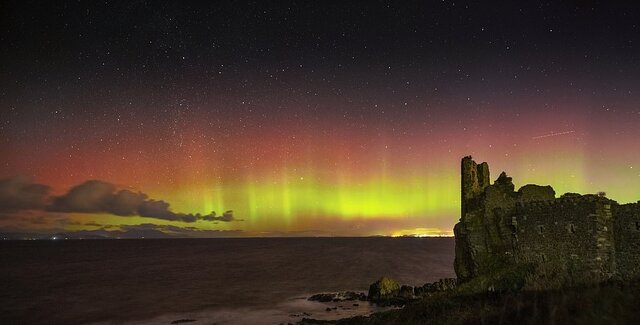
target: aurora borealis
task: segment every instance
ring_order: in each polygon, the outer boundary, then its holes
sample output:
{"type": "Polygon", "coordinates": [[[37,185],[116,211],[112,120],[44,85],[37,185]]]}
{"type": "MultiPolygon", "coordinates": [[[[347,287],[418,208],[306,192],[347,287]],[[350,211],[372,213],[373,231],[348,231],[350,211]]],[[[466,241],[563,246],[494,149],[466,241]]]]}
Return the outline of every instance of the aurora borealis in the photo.
{"type": "Polygon", "coordinates": [[[604,6],[589,2],[506,4],[492,6],[476,3],[442,1],[430,4],[364,2],[359,4],[281,3],[129,3],[3,4],[2,61],[0,105],[0,179],[21,175],[49,187],[53,198],[88,180],[99,180],[169,203],[173,212],[188,214],[233,211],[237,220],[226,222],[199,220],[192,223],[137,216],[40,210],[0,210],[0,231],[49,232],[110,229],[139,225],[176,226],[198,231],[236,230],[247,236],[331,235],[350,236],[385,235],[449,235],[459,216],[459,161],[465,154],[490,164],[493,179],[504,169],[519,187],[528,183],[551,184],[559,195],[566,192],[592,193],[602,191],[622,204],[640,199],[640,28],[636,8],[604,6]]]}

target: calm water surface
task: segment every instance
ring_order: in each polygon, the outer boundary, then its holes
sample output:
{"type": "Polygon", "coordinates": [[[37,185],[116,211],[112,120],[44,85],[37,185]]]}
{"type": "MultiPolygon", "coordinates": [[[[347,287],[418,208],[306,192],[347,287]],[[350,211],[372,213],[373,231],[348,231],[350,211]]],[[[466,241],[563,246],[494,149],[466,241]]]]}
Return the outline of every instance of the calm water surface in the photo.
{"type": "MultiPolygon", "coordinates": [[[[123,322],[164,323],[186,318],[199,320],[191,324],[210,323],[265,323],[299,319],[301,312],[312,313],[311,317],[326,318],[329,313],[319,314],[327,306],[309,302],[304,298],[314,293],[350,290],[367,291],[368,285],[384,274],[405,284],[419,285],[445,277],[453,277],[454,240],[450,238],[245,238],[241,239],[175,239],[48,241],[0,241],[0,313],[1,323],[60,323],[71,324],[96,322],[119,323],[123,322]]],[[[352,313],[366,313],[376,309],[364,303],[352,313]]],[[[347,311],[333,313],[332,317],[349,316],[347,311]]]]}

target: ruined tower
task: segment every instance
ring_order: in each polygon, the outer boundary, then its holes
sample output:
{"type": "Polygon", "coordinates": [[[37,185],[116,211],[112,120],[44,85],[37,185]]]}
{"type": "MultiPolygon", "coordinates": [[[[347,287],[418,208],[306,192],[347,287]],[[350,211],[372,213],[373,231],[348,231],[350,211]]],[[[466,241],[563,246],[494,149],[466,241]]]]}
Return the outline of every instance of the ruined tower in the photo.
{"type": "Polygon", "coordinates": [[[483,254],[487,251],[486,238],[485,234],[474,230],[484,228],[487,220],[484,215],[485,211],[484,206],[485,189],[490,186],[489,176],[490,178],[488,163],[477,164],[470,155],[462,159],[461,166],[461,222],[454,227],[454,232],[456,239],[456,258],[454,264],[455,271],[459,279],[468,279],[477,276],[479,264],[483,254]]]}
{"type": "Polygon", "coordinates": [[[466,213],[468,204],[472,206],[479,196],[483,193],[485,188],[490,185],[489,165],[485,162],[478,165],[472,158],[470,155],[462,159],[461,166],[461,214],[463,217],[466,213]]]}
{"type": "Polygon", "coordinates": [[[516,192],[512,179],[502,172],[492,185],[489,180],[489,168],[487,163],[476,164],[471,157],[463,157],[461,164],[461,218],[454,228],[456,240],[456,253],[454,265],[458,279],[462,282],[474,281],[487,288],[522,286],[530,288],[549,288],[598,282],[614,278],[632,278],[640,275],[640,228],[640,204],[619,205],[614,201],[602,196],[569,194],[556,199],[552,186],[525,185],[516,192]]]}

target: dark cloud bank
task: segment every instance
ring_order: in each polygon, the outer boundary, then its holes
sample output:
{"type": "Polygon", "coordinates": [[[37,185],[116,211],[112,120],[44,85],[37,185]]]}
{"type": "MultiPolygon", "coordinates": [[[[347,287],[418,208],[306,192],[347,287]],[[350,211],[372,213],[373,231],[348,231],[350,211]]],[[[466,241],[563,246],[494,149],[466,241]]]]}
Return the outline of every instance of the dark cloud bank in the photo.
{"type": "Polygon", "coordinates": [[[22,240],[31,239],[38,239],[42,240],[59,239],[138,239],[143,238],[147,239],[176,238],[231,238],[244,236],[246,234],[241,230],[204,230],[193,227],[180,227],[169,225],[157,225],[148,223],[137,225],[100,225],[92,222],[91,226],[99,226],[100,228],[93,230],[88,230],[70,231],[63,229],[53,229],[43,232],[24,232],[20,231],[12,232],[4,232],[0,231],[0,239],[22,240]]]}
{"type": "Polygon", "coordinates": [[[16,176],[3,179],[0,179],[0,212],[10,212],[22,210],[37,210],[45,208],[47,199],[49,195],[50,188],[45,185],[31,183],[28,178],[21,176],[16,176]]]}
{"type": "Polygon", "coordinates": [[[73,187],[65,194],[61,196],[50,196],[50,186],[33,183],[26,177],[18,176],[0,179],[0,212],[14,212],[28,210],[38,210],[50,212],[83,213],[93,214],[98,213],[106,213],[121,216],[138,216],[172,221],[193,222],[198,220],[227,222],[236,221],[231,210],[227,211],[218,217],[215,212],[206,215],[187,213],[178,213],[171,211],[169,203],[162,200],[151,199],[145,193],[135,192],[125,189],[119,189],[113,184],[98,180],[90,180],[73,187]]]}

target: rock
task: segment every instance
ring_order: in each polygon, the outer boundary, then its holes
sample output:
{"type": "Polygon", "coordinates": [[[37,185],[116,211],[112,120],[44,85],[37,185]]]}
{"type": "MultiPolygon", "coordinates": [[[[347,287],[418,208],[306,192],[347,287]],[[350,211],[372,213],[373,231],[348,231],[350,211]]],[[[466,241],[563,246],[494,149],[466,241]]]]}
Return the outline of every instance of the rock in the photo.
{"type": "Polygon", "coordinates": [[[453,278],[446,278],[444,279],[440,279],[437,281],[432,283],[428,283],[422,286],[422,294],[445,291],[451,290],[455,288],[457,284],[457,279],[453,278]]]}
{"type": "Polygon", "coordinates": [[[342,300],[354,301],[353,300],[365,301],[367,300],[367,296],[363,293],[360,293],[349,291],[345,292],[341,292],[342,300]]]}
{"type": "Polygon", "coordinates": [[[414,295],[414,290],[412,286],[404,285],[402,285],[399,292],[399,297],[406,299],[412,299],[414,295]]]}
{"type": "Polygon", "coordinates": [[[312,301],[325,302],[331,302],[352,301],[357,300],[361,301],[365,301],[368,299],[364,293],[360,293],[351,291],[344,291],[346,292],[328,293],[321,293],[313,295],[306,300],[312,301]]]}
{"type": "Polygon", "coordinates": [[[309,301],[328,302],[330,302],[334,300],[337,295],[338,294],[332,293],[322,293],[318,294],[315,294],[308,298],[309,301]]]}
{"type": "Polygon", "coordinates": [[[368,300],[375,301],[388,300],[395,297],[399,295],[400,289],[400,285],[394,280],[386,277],[382,277],[381,279],[369,286],[368,300]]]}

